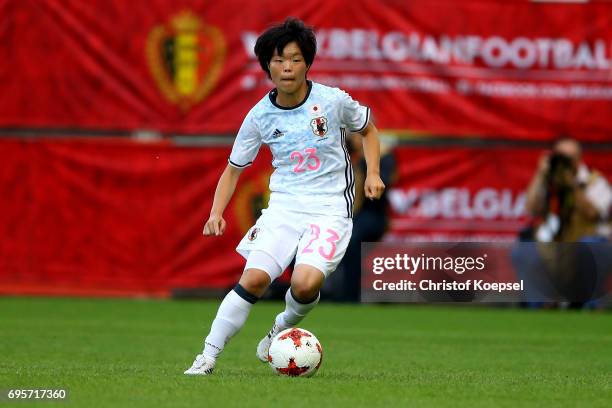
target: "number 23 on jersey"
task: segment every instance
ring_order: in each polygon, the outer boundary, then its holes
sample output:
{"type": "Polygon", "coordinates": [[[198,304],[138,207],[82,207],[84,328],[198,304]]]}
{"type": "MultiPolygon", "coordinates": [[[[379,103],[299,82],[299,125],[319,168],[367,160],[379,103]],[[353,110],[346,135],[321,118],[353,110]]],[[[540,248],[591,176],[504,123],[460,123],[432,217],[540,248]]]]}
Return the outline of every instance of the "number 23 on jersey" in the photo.
{"type": "Polygon", "coordinates": [[[307,148],[302,151],[297,150],[290,153],[290,158],[291,162],[296,162],[296,163],[293,169],[293,173],[301,173],[307,171],[316,171],[321,167],[321,162],[319,158],[316,153],[318,149],[314,148],[307,148]]]}

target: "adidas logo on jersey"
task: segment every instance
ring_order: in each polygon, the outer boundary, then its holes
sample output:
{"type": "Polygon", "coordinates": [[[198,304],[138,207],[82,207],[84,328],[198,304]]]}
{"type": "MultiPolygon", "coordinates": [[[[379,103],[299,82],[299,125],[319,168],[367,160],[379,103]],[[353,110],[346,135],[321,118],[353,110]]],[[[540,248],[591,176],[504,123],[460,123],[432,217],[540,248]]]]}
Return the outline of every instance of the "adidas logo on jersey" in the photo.
{"type": "Polygon", "coordinates": [[[284,136],[284,132],[283,132],[278,129],[274,129],[276,130],[272,133],[272,137],[274,138],[278,138],[284,136]]]}

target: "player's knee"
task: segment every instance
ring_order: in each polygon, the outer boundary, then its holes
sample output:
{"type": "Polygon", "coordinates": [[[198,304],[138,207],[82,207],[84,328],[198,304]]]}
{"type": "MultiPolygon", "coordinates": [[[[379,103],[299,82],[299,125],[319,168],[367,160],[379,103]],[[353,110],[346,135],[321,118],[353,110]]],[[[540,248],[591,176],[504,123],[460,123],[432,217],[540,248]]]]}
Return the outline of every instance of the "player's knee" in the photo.
{"type": "Polygon", "coordinates": [[[270,284],[270,277],[264,271],[252,269],[247,269],[243,274],[239,282],[242,287],[247,291],[252,294],[258,297],[262,296],[270,284]]]}
{"type": "Polygon", "coordinates": [[[300,268],[292,275],[291,285],[291,289],[294,296],[299,302],[308,302],[317,297],[324,281],[324,275],[319,271],[313,268],[304,269],[300,268]]]}
{"type": "Polygon", "coordinates": [[[321,286],[321,281],[313,278],[304,277],[296,281],[292,282],[291,288],[293,296],[299,301],[304,303],[308,303],[317,297],[319,293],[321,286]]]}

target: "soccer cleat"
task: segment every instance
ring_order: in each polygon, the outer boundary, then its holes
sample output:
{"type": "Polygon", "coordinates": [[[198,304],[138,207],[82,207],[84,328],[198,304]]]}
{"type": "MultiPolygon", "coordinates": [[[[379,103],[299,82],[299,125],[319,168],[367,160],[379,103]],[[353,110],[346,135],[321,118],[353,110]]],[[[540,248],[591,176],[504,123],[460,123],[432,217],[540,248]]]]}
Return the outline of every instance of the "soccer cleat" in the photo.
{"type": "Polygon", "coordinates": [[[269,350],[272,340],[281,330],[275,323],[272,328],[268,333],[259,343],[257,347],[256,355],[259,360],[263,362],[268,362],[268,358],[269,350]]]}
{"type": "Polygon", "coordinates": [[[184,372],[185,375],[210,375],[213,371],[216,363],[213,359],[206,357],[202,354],[198,354],[195,359],[191,367],[184,372]]]}

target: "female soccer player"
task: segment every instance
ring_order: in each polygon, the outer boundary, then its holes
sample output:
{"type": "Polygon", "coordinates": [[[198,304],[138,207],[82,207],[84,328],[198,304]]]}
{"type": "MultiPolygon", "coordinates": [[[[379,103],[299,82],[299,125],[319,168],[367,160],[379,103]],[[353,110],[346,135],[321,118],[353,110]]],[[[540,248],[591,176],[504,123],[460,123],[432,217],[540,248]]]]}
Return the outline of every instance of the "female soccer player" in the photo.
{"type": "Polygon", "coordinates": [[[364,190],[368,199],[379,199],[385,187],[379,176],[379,143],[377,129],[370,120],[369,108],[360,105],[342,90],[315,83],[305,78],[317,52],[314,31],[299,20],[290,18],[283,23],[272,27],[258,38],[254,50],[261,66],[276,87],[258,102],[247,115],[237,135],[228,163],[217,185],[210,217],[204,227],[203,234],[219,236],[225,232],[226,223],[222,215],[234,191],[241,172],[253,162],[262,143],[267,144],[272,152],[274,170],[269,185],[271,193],[268,207],[240,242],[236,250],[246,258],[245,269],[238,283],[222,301],[204,344],[204,349],[185,373],[189,375],[207,375],[212,373],[217,359],[229,339],[237,333],[244,324],[253,305],[264,293],[272,281],[278,277],[295,257],[296,261],[290,288],[285,295],[286,307],[276,318],[271,330],[259,343],[256,354],[261,361],[266,361],[272,338],[280,331],[297,325],[319,301],[319,292],[326,277],[334,271],[345,253],[352,231],[352,208],[354,196],[354,178],[345,142],[347,132],[356,132],[362,135],[367,168],[364,190]]]}

